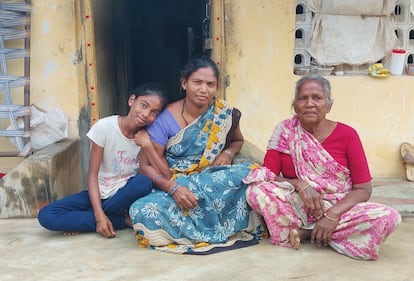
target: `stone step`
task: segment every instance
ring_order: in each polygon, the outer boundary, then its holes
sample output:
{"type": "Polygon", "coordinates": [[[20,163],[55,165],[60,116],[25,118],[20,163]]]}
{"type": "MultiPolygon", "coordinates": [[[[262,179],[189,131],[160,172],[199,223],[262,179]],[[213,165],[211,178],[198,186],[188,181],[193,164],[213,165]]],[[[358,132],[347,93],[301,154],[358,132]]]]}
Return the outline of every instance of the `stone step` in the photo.
{"type": "Polygon", "coordinates": [[[78,139],[67,139],[60,142],[54,143],[35,153],[26,158],[9,171],[0,181],[0,218],[20,218],[37,217],[38,210],[45,205],[58,199],[77,192],[83,188],[80,185],[81,180],[80,167],[80,143],[78,139]]]}

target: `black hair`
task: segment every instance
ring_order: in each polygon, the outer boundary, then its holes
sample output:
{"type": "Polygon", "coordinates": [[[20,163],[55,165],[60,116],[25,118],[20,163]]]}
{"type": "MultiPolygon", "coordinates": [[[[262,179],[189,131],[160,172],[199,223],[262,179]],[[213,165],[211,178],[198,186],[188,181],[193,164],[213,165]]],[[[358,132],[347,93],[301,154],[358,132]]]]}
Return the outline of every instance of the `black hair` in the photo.
{"type": "Polygon", "coordinates": [[[212,69],[217,80],[218,82],[219,80],[219,70],[216,64],[213,60],[208,57],[204,56],[199,56],[192,58],[184,67],[180,73],[180,78],[185,80],[186,82],[190,76],[196,71],[201,68],[210,68],[212,69]]]}
{"type": "Polygon", "coordinates": [[[139,86],[130,92],[130,96],[133,95],[137,98],[140,96],[142,96],[155,95],[160,97],[162,101],[162,109],[164,109],[168,103],[168,98],[166,94],[166,92],[164,88],[161,84],[155,83],[146,83],[139,86]]]}

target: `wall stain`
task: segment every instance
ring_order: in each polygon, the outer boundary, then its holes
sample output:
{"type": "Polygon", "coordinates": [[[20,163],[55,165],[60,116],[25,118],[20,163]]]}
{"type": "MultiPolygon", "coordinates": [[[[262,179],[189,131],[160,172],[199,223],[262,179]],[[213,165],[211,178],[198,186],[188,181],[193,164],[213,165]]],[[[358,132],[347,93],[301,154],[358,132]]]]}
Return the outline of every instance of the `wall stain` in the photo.
{"type": "Polygon", "coordinates": [[[81,182],[82,186],[87,186],[87,177],[89,162],[90,146],[90,142],[86,135],[90,128],[91,112],[89,107],[83,106],[80,111],[78,119],[78,124],[80,139],[80,149],[81,175],[81,182]]]}

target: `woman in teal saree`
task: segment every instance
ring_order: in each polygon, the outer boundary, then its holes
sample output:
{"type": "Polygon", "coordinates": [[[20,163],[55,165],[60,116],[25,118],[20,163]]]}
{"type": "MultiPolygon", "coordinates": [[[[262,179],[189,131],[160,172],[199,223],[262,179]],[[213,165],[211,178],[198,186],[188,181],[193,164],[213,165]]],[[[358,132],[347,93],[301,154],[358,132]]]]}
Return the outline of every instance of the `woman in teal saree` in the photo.
{"type": "MultiPolygon", "coordinates": [[[[189,63],[182,72],[181,84],[186,93],[186,97],[169,105],[148,130],[154,147],[152,152],[141,156],[141,171],[151,177],[156,187],[148,196],[141,198],[132,204],[129,211],[139,245],[176,253],[194,253],[203,254],[255,244],[263,231],[258,216],[251,210],[246,202],[245,193],[247,186],[241,181],[256,165],[251,162],[232,164],[233,156],[241,150],[243,139],[238,123],[239,111],[217,97],[218,71],[214,62],[206,58],[197,58],[189,63]]],[[[147,142],[140,145],[152,145],[147,137],[147,142]]]]}

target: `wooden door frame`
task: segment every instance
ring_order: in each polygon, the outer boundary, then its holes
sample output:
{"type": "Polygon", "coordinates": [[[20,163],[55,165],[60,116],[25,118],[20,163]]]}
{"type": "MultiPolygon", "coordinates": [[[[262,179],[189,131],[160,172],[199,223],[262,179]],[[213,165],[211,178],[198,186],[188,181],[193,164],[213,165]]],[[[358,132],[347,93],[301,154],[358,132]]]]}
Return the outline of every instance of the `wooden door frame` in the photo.
{"type": "Polygon", "coordinates": [[[212,0],[211,15],[211,32],[213,41],[213,45],[212,58],[216,63],[219,69],[221,78],[219,85],[219,97],[225,99],[225,86],[226,88],[225,77],[226,70],[225,63],[225,47],[224,24],[224,0],[212,0]]]}

